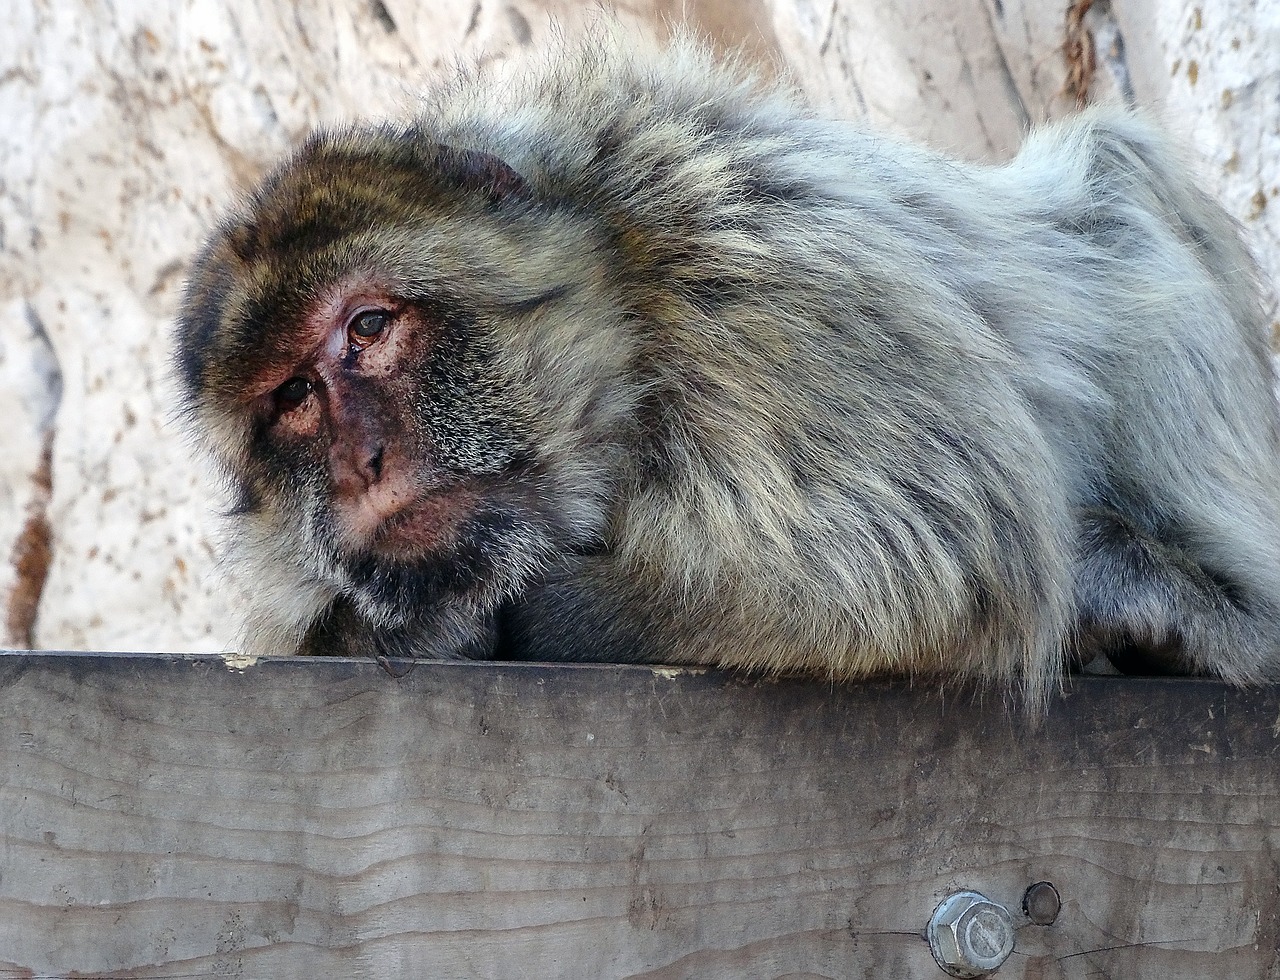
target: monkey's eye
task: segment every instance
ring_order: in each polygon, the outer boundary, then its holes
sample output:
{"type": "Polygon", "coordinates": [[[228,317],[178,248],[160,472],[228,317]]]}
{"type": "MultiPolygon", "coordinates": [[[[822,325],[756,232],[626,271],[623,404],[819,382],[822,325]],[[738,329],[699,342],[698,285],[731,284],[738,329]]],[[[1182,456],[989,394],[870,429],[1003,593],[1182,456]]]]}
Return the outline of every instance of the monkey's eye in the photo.
{"type": "Polygon", "coordinates": [[[350,341],[358,345],[366,343],[381,334],[388,324],[391,316],[386,310],[375,309],[358,312],[350,321],[348,325],[348,332],[350,341]]]}
{"type": "Polygon", "coordinates": [[[294,377],[286,381],[275,390],[274,395],[277,408],[281,411],[288,411],[296,407],[304,401],[312,390],[312,384],[308,379],[301,377],[294,377]]]}

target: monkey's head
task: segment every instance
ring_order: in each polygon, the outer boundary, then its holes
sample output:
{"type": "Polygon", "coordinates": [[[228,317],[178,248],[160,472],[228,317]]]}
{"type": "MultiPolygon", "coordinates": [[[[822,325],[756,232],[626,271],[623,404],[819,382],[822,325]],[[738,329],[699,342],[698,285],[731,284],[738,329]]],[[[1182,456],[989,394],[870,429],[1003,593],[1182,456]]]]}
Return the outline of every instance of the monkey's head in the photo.
{"type": "Polygon", "coordinates": [[[270,560],[292,563],[335,596],[345,595],[370,622],[395,626],[411,609],[435,602],[489,611],[564,552],[589,548],[603,536],[618,450],[611,428],[629,415],[633,397],[623,378],[630,358],[623,314],[598,292],[607,280],[590,240],[597,232],[494,155],[446,146],[412,129],[381,128],[314,136],[213,233],[192,269],[178,328],[177,365],[195,427],[235,487],[233,518],[270,560]]]}

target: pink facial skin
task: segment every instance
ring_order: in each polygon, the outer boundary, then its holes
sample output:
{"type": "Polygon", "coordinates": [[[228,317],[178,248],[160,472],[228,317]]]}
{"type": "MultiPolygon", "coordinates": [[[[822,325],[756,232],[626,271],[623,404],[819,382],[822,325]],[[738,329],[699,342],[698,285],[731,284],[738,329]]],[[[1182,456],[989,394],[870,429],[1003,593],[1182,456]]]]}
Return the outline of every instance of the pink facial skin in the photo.
{"type": "Polygon", "coordinates": [[[439,327],[415,307],[364,279],[349,278],[331,288],[304,313],[292,334],[297,338],[296,355],[273,364],[252,388],[256,410],[267,416],[271,438],[282,443],[308,443],[326,458],[331,485],[331,502],[343,546],[351,551],[409,560],[448,545],[477,503],[476,494],[430,466],[430,454],[424,462],[420,435],[407,430],[405,407],[411,394],[405,376],[425,357],[439,327]]]}

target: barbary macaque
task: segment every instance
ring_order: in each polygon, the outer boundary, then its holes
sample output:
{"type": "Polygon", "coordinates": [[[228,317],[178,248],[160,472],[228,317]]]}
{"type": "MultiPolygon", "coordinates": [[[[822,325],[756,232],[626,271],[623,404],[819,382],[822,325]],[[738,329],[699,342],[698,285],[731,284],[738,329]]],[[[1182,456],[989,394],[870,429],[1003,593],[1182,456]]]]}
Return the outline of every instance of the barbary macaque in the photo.
{"type": "Polygon", "coordinates": [[[656,51],[629,40],[596,37],[567,45],[514,78],[477,67],[435,90],[414,120],[316,132],[222,221],[193,265],[180,319],[176,358],[192,423],[234,487],[229,557],[256,597],[245,635],[257,652],[710,664],[842,680],[889,674],[985,679],[1039,706],[1065,667],[1101,651],[1124,670],[1207,674],[1242,683],[1280,676],[1280,441],[1259,286],[1236,229],[1149,122],[1122,110],[1094,110],[1032,134],[1014,161],[998,167],[963,164],[848,123],[815,118],[786,87],[757,81],[686,39],[656,51]]]}

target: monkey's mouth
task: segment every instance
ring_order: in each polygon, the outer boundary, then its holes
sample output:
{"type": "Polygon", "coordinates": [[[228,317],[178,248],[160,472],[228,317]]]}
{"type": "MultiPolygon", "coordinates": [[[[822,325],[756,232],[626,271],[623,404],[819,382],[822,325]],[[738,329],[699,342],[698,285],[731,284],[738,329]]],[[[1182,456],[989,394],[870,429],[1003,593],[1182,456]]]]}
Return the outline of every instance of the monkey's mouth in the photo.
{"type": "Polygon", "coordinates": [[[477,508],[478,498],[474,492],[464,487],[456,487],[446,491],[422,496],[383,521],[374,536],[372,543],[374,551],[387,557],[408,560],[453,550],[477,508]]]}
{"type": "Polygon", "coordinates": [[[336,502],[344,550],[402,562],[411,562],[453,550],[478,505],[478,494],[464,483],[424,488],[415,483],[400,481],[399,485],[389,482],[371,487],[356,498],[336,502]]]}
{"type": "Polygon", "coordinates": [[[486,500],[474,484],[467,483],[410,499],[392,513],[384,513],[360,549],[347,552],[337,559],[344,576],[342,587],[368,618],[393,626],[442,603],[464,601],[470,609],[492,609],[515,593],[522,584],[530,561],[540,550],[529,543],[538,542],[542,553],[550,550],[551,540],[543,528],[523,522],[510,509],[486,500]]]}

